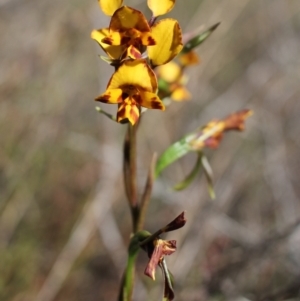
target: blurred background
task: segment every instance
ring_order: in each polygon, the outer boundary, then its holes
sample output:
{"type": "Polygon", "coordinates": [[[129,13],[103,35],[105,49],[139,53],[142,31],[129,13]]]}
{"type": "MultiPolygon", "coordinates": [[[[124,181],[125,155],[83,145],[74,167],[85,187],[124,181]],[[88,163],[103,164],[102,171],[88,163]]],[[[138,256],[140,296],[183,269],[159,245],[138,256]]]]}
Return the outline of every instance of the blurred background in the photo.
{"type": "MultiPolygon", "coordinates": [[[[166,260],[176,280],[176,300],[299,300],[300,254],[300,204],[299,200],[300,140],[300,0],[215,0],[178,0],[174,9],[168,16],[178,19],[185,33],[199,27],[205,29],[218,22],[222,23],[216,31],[197,51],[203,61],[200,65],[188,69],[188,88],[193,97],[189,102],[174,103],[164,112],[152,111],[145,114],[138,135],[138,171],[140,192],[144,185],[151,154],[156,151],[160,153],[187,133],[215,118],[222,118],[236,110],[251,108],[255,113],[246,123],[246,131],[227,133],[219,149],[205,152],[214,171],[216,200],[210,200],[205,179],[202,173],[186,191],[175,192],[170,188],[189,172],[197,158],[192,153],[166,170],[156,183],[146,222],[147,229],[153,231],[169,222],[185,209],[188,221],[185,227],[164,237],[177,240],[178,251],[166,260]]],[[[94,97],[104,90],[113,69],[98,58],[102,50],[90,37],[91,29],[107,27],[109,20],[100,10],[96,1],[0,0],[0,99],[0,301],[77,301],[116,300],[125,260],[131,225],[122,182],[122,144],[126,127],[115,123],[95,111],[94,97]]],[[[157,270],[157,279],[154,283],[142,274],[148,259],[146,254],[141,254],[137,265],[137,283],[133,300],[160,300],[162,292],[162,274],[157,270]]],[[[126,4],[148,13],[145,1],[126,0],[126,4]]],[[[113,113],[117,112],[115,106],[101,106],[113,113]]]]}

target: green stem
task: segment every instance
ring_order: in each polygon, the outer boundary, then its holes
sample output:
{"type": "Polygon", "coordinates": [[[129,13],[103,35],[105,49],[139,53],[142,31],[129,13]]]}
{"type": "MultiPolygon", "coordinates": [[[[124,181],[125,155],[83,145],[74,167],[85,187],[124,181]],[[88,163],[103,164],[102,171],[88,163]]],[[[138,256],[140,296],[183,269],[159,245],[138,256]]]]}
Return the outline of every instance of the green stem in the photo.
{"type": "Polygon", "coordinates": [[[135,255],[131,256],[128,257],[128,260],[125,275],[124,288],[123,286],[124,294],[124,301],[128,301],[132,299],[133,288],[134,284],[135,272],[135,264],[138,252],[135,255]]]}
{"type": "Polygon", "coordinates": [[[122,281],[119,294],[118,301],[131,301],[132,297],[134,283],[135,273],[135,264],[138,253],[137,251],[136,254],[130,255],[128,257],[127,264],[124,275],[122,281]]]}
{"type": "Polygon", "coordinates": [[[140,242],[147,238],[150,234],[149,232],[145,231],[140,231],[135,234],[132,238],[129,246],[128,253],[127,265],[125,271],[122,281],[119,294],[118,301],[131,301],[132,299],[133,288],[134,284],[135,268],[135,264],[138,253],[140,250],[140,242]]]}

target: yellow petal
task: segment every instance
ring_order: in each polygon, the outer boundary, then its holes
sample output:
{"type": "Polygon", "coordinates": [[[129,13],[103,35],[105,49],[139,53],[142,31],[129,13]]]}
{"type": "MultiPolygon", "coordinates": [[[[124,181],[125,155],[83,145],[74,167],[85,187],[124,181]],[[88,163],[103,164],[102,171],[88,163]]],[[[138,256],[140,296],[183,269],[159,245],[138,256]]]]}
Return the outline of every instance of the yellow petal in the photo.
{"type": "Polygon", "coordinates": [[[100,7],[105,14],[111,16],[113,15],[116,10],[120,7],[121,7],[123,0],[98,0],[100,7]]]}
{"type": "Polygon", "coordinates": [[[125,119],[129,119],[128,120],[132,125],[134,125],[139,118],[139,110],[137,106],[131,103],[135,102],[129,98],[127,98],[119,107],[117,115],[117,121],[120,122],[125,119]]]}
{"type": "Polygon", "coordinates": [[[118,45],[125,44],[121,42],[122,38],[122,35],[118,32],[109,32],[105,38],[103,38],[102,43],[109,45],[113,45],[116,46],[118,45]]]}
{"type": "Polygon", "coordinates": [[[113,89],[130,85],[142,88],[142,90],[152,92],[156,92],[157,88],[157,82],[155,74],[152,70],[148,65],[145,60],[135,60],[131,61],[127,60],[129,61],[125,61],[113,75],[110,80],[108,86],[109,89],[113,89]]]}
{"type": "Polygon", "coordinates": [[[165,110],[165,106],[164,105],[160,99],[155,93],[143,91],[140,91],[139,98],[138,100],[136,97],[134,97],[135,101],[139,103],[140,105],[149,109],[158,109],[163,111],[165,110]]]}
{"type": "Polygon", "coordinates": [[[157,68],[157,72],[158,76],[167,82],[170,83],[174,82],[180,79],[180,78],[182,71],[178,64],[177,64],[172,61],[168,63],[157,68]]]}
{"type": "Polygon", "coordinates": [[[99,101],[105,103],[115,104],[120,103],[123,101],[122,98],[122,90],[120,89],[107,89],[104,93],[95,98],[96,101],[99,101]]]}
{"type": "Polygon", "coordinates": [[[189,100],[191,98],[191,94],[189,92],[185,87],[181,86],[177,88],[176,88],[171,95],[171,98],[175,101],[180,101],[189,100]]]}
{"type": "Polygon", "coordinates": [[[119,59],[125,50],[125,46],[112,46],[105,43],[103,43],[103,39],[105,39],[108,35],[109,37],[109,29],[105,28],[106,29],[93,30],[91,33],[91,38],[97,41],[101,47],[107,54],[110,58],[115,59],[119,59]]]}
{"type": "Polygon", "coordinates": [[[175,0],[148,0],[147,2],[149,7],[153,14],[153,17],[156,17],[165,14],[171,10],[175,4],[175,0]]]}
{"type": "Polygon", "coordinates": [[[183,46],[182,43],[182,36],[180,27],[177,21],[173,19],[163,19],[155,24],[152,28],[152,35],[157,43],[156,45],[147,47],[148,55],[150,59],[152,65],[156,66],[164,64],[168,62],[174,58],[181,50],[183,46]]]}
{"type": "Polygon", "coordinates": [[[150,28],[148,23],[145,17],[141,12],[130,7],[124,6],[120,8],[114,13],[114,14],[111,19],[110,25],[109,27],[111,31],[118,31],[120,32],[128,30],[133,28],[139,31],[144,32],[150,32],[150,28]]]}

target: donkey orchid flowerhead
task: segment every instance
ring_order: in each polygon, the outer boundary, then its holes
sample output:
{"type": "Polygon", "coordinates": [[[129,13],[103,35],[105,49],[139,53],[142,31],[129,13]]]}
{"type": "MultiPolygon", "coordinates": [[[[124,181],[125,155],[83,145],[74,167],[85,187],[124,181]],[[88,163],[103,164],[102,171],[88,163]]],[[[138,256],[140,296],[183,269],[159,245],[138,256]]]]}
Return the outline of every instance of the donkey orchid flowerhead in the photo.
{"type": "Polygon", "coordinates": [[[104,29],[92,32],[92,38],[96,40],[100,45],[112,58],[117,59],[121,57],[113,57],[113,54],[108,50],[108,46],[118,46],[122,56],[123,52],[125,57],[130,57],[134,59],[141,58],[142,54],[141,54],[144,50],[145,46],[155,45],[155,39],[152,37],[150,27],[144,15],[139,11],[129,7],[123,6],[115,11],[113,15],[108,29],[104,29]]]}
{"type": "Polygon", "coordinates": [[[96,100],[105,103],[118,104],[117,121],[120,122],[128,120],[133,126],[139,118],[141,106],[150,109],[157,109],[164,110],[165,108],[162,102],[156,93],[157,87],[157,82],[155,74],[147,64],[145,60],[128,60],[124,62],[112,76],[108,84],[106,91],[95,99],[96,100]]]}
{"type": "Polygon", "coordinates": [[[151,65],[156,66],[164,64],[173,59],[182,49],[182,37],[181,30],[177,21],[173,19],[165,19],[155,23],[156,17],[166,13],[173,8],[175,1],[165,0],[148,0],[148,6],[152,11],[153,15],[149,23],[143,14],[139,11],[130,7],[124,6],[120,7],[123,1],[117,0],[99,0],[100,6],[104,13],[112,16],[109,27],[92,31],[91,36],[98,43],[111,59],[121,61],[127,57],[134,59],[140,59],[143,53],[147,50],[151,65]]]}

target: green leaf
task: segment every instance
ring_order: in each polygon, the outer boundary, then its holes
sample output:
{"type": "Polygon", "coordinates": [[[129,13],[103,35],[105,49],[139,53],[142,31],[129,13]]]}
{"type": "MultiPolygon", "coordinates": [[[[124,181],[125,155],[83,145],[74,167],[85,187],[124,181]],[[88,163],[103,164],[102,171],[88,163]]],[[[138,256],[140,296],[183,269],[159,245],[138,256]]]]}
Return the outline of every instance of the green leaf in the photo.
{"type": "Polygon", "coordinates": [[[191,140],[195,138],[195,133],[193,133],[186,136],[180,140],[169,147],[159,158],[156,165],[155,172],[155,178],[157,178],[164,169],[177,160],[185,155],[189,152],[193,150],[189,144],[191,140]]]}
{"type": "Polygon", "coordinates": [[[184,54],[189,52],[196,47],[203,43],[212,33],[220,24],[221,23],[217,23],[209,28],[209,29],[198,35],[197,35],[188,41],[184,46],[181,52],[181,54],[184,54]]]}
{"type": "Polygon", "coordinates": [[[211,199],[215,199],[216,196],[215,193],[213,185],[213,172],[211,167],[208,161],[206,156],[203,154],[201,154],[201,164],[204,170],[204,171],[208,185],[208,189],[211,199]]]}
{"type": "MultiPolygon", "coordinates": [[[[195,132],[191,133],[169,147],[159,158],[156,165],[155,172],[155,178],[157,178],[163,170],[171,164],[185,155],[192,151],[197,151],[190,145],[191,141],[195,141],[195,139],[202,141],[206,139],[211,133],[209,132],[199,136],[199,130],[195,132]]],[[[211,199],[215,199],[215,193],[213,185],[213,173],[209,163],[206,157],[202,152],[198,150],[198,158],[194,168],[188,176],[181,182],[174,186],[174,190],[180,190],[185,189],[193,180],[196,176],[199,171],[201,166],[203,167],[205,175],[208,185],[208,189],[211,199]]]]}
{"type": "Polygon", "coordinates": [[[173,189],[179,191],[184,189],[189,186],[194,179],[198,173],[202,165],[202,153],[200,152],[198,152],[197,160],[196,163],[194,167],[188,176],[181,182],[177,184],[173,187],[173,189]]]}

